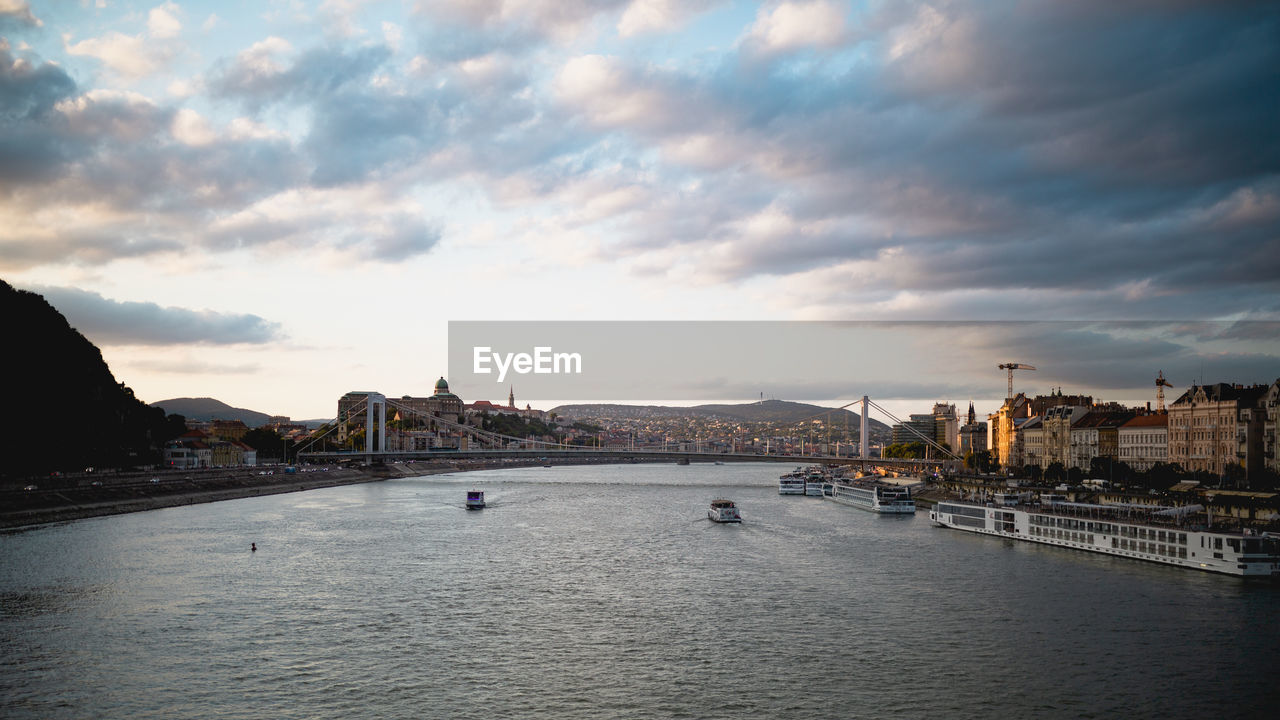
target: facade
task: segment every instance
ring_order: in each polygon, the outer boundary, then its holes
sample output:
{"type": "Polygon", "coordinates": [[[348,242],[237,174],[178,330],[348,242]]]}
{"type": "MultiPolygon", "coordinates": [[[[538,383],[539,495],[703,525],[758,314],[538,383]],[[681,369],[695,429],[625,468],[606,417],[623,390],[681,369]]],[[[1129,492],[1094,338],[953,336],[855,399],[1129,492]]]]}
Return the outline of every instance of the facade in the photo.
{"type": "Polygon", "coordinates": [[[1043,453],[1041,457],[1041,467],[1046,468],[1055,463],[1059,463],[1065,468],[1072,467],[1072,429],[1076,422],[1089,413],[1089,407],[1074,405],[1060,405],[1046,410],[1042,422],[1044,427],[1043,444],[1043,453]]]}
{"type": "Polygon", "coordinates": [[[962,425],[958,431],[960,454],[962,456],[970,452],[976,453],[987,450],[988,427],[986,422],[975,422],[962,425]]]}
{"type": "Polygon", "coordinates": [[[935,403],[932,412],[935,421],[934,438],[935,442],[944,444],[954,452],[959,448],[959,422],[954,404],[935,403]]]}
{"type": "Polygon", "coordinates": [[[1263,406],[1265,410],[1265,416],[1263,430],[1263,447],[1264,467],[1273,472],[1280,473],[1280,449],[1277,445],[1280,437],[1280,396],[1280,379],[1276,379],[1268,388],[1263,397],[1263,406]]]}
{"type": "Polygon", "coordinates": [[[1263,402],[1269,386],[1259,385],[1248,387],[1223,383],[1211,385],[1189,387],[1168,409],[1168,456],[1170,462],[1178,463],[1184,470],[1205,471],[1220,477],[1225,474],[1227,466],[1237,463],[1244,467],[1246,475],[1263,468],[1264,428],[1266,412],[1263,402]]]}
{"type": "Polygon", "coordinates": [[[1137,471],[1142,472],[1149,471],[1155,464],[1168,462],[1168,413],[1163,413],[1135,416],[1120,427],[1117,434],[1119,455],[1118,459],[1137,471]]]}
{"type": "Polygon", "coordinates": [[[1030,417],[1028,401],[1024,394],[1018,393],[1015,397],[1007,399],[997,411],[988,416],[989,441],[988,446],[1002,467],[1012,467],[1011,459],[1015,438],[1015,419],[1030,417]]]}
{"type": "Polygon", "coordinates": [[[214,420],[212,423],[210,433],[215,438],[226,441],[240,441],[250,429],[241,420],[214,420]]]}
{"type": "Polygon", "coordinates": [[[1018,432],[1021,438],[1018,444],[1021,449],[1021,463],[1018,467],[1029,465],[1034,465],[1042,468],[1046,466],[1042,461],[1044,453],[1044,434],[1043,417],[1037,416],[1029,419],[1018,428],[1018,432]]]}
{"type": "Polygon", "coordinates": [[[1104,458],[1114,461],[1119,459],[1119,428],[1134,417],[1132,412],[1094,409],[1072,423],[1071,438],[1070,466],[1087,473],[1090,469],[1094,458],[1104,458]]]}
{"type": "Polygon", "coordinates": [[[892,435],[891,440],[893,444],[917,442],[921,442],[921,435],[937,442],[937,424],[934,414],[910,414],[908,422],[896,424],[891,429],[892,435]]]}

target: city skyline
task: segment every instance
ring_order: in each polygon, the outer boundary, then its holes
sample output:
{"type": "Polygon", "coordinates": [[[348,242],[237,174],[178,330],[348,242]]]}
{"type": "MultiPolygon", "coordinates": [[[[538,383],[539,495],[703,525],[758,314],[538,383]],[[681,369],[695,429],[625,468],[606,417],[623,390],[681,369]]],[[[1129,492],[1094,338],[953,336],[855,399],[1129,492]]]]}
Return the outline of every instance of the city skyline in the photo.
{"type": "MultiPolygon", "coordinates": [[[[885,406],[918,413],[934,402],[998,404],[1005,390],[999,362],[1028,362],[1040,369],[1015,381],[1028,396],[1057,388],[1131,404],[1154,399],[1154,374],[1162,369],[1181,392],[1193,382],[1271,382],[1280,371],[1280,144],[1273,76],[1280,11],[1268,4],[689,2],[600,2],[41,3],[12,0],[0,6],[0,278],[44,296],[102,350],[116,376],[148,401],[194,395],[299,418],[327,417],[335,397],[355,388],[423,394],[446,369],[449,320],[937,320],[951,326],[919,343],[917,377],[878,382],[885,406]],[[1097,321],[1077,328],[1001,326],[1002,320],[1097,321]],[[1158,330],[1113,321],[1161,321],[1158,330]]],[[[760,383],[756,391],[690,401],[751,401],[756,394],[809,402],[846,402],[867,389],[830,377],[827,388],[760,383]]]]}

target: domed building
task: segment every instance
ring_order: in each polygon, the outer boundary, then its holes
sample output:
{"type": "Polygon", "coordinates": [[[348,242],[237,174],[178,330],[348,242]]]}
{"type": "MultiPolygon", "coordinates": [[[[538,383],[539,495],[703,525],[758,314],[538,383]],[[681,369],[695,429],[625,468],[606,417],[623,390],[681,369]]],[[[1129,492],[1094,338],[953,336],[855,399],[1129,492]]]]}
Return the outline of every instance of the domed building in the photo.
{"type": "Polygon", "coordinates": [[[434,385],[435,393],[428,399],[432,404],[431,410],[441,415],[462,415],[463,405],[461,398],[451,392],[445,379],[442,375],[434,385]]]}

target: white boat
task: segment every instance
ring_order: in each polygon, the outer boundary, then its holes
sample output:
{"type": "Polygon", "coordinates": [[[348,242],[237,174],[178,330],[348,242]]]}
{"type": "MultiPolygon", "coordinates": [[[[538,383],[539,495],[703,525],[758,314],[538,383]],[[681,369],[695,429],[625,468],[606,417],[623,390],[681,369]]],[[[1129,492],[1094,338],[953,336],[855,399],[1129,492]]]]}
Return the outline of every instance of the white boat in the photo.
{"type": "Polygon", "coordinates": [[[466,509],[471,510],[478,510],[486,507],[483,491],[468,491],[466,501],[466,509]]]}
{"type": "Polygon", "coordinates": [[[806,476],[804,485],[805,489],[804,495],[812,497],[823,497],[822,487],[827,481],[824,475],[820,472],[811,472],[806,476]]]}
{"type": "Polygon", "coordinates": [[[779,495],[805,495],[806,482],[804,473],[797,468],[797,471],[779,476],[779,495]]]}
{"type": "Polygon", "coordinates": [[[967,501],[943,501],[930,510],[930,519],[940,526],[973,532],[1231,575],[1280,578],[1280,536],[1270,533],[1216,531],[1190,522],[1204,509],[1199,506],[1177,508],[1125,505],[1101,505],[1062,502],[1040,505],[1036,510],[989,506],[967,501]]]}
{"type": "Polygon", "coordinates": [[[832,483],[831,493],[828,497],[837,502],[873,512],[885,514],[913,514],[917,508],[908,488],[869,480],[842,480],[832,483]]]}
{"type": "Polygon", "coordinates": [[[708,517],[713,521],[721,523],[736,523],[741,522],[741,517],[737,508],[734,502],[726,499],[715,499],[711,503],[708,513],[708,517]]]}

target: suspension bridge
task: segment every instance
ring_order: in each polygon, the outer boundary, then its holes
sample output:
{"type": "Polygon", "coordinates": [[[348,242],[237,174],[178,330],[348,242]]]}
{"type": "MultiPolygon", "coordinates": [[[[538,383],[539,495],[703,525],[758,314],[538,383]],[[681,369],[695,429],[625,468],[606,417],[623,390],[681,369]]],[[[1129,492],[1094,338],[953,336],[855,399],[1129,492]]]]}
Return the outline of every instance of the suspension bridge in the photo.
{"type": "Polygon", "coordinates": [[[892,472],[949,474],[960,470],[963,460],[952,451],[898,418],[866,396],[836,408],[794,422],[798,425],[855,405],[861,405],[858,455],[792,454],[674,449],[667,444],[588,446],[539,439],[515,437],[458,422],[423,411],[378,393],[368,393],[365,403],[349,408],[345,414],[331,420],[326,430],[315,435],[299,447],[298,461],[321,463],[358,461],[366,464],[442,458],[477,459],[509,459],[550,462],[555,460],[609,462],[655,461],[700,462],[772,462],[808,465],[829,464],[860,466],[865,470],[881,469],[892,472]],[[387,409],[395,410],[401,418],[414,417],[434,426],[459,433],[468,440],[465,448],[387,449],[387,409]],[[928,450],[926,458],[884,458],[871,456],[868,431],[869,414],[873,409],[918,438],[928,450]],[[357,420],[364,420],[364,450],[313,450],[316,444],[357,420]]]}

